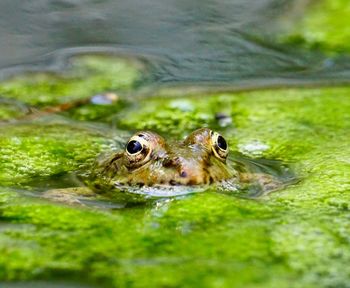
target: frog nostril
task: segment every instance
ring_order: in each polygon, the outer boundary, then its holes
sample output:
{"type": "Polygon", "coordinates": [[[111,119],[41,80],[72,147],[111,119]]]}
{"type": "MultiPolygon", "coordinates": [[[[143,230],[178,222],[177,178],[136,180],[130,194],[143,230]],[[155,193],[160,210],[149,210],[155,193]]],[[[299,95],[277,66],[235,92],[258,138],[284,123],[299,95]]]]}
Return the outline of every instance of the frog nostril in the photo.
{"type": "Polygon", "coordinates": [[[187,177],[187,172],[183,171],[180,173],[180,177],[184,178],[187,177]]]}

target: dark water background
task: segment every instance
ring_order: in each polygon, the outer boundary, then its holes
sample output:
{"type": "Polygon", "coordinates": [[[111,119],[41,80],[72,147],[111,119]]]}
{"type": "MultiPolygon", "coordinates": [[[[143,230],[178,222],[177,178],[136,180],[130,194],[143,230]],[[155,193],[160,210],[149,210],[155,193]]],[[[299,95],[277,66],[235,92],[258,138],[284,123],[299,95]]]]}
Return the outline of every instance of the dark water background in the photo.
{"type": "Polygon", "coordinates": [[[305,8],[312,0],[141,0],[37,0],[33,1],[13,0],[0,0],[0,77],[26,70],[60,70],[64,65],[64,59],[70,55],[87,51],[104,51],[144,56],[150,62],[152,69],[151,80],[160,83],[228,84],[235,86],[260,86],[348,81],[350,74],[350,59],[342,57],[330,58],[320,54],[291,48],[277,43],[278,35],[287,30],[302,17],[305,8]]]}

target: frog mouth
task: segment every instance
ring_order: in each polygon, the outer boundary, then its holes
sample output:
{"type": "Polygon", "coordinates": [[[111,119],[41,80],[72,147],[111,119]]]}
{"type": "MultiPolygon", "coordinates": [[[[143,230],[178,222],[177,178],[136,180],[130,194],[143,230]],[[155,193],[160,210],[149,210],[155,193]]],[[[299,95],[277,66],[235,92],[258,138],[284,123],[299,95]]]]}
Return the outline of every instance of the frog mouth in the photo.
{"type": "Polygon", "coordinates": [[[142,185],[135,184],[137,185],[130,185],[123,183],[115,183],[115,187],[118,191],[126,193],[135,194],[142,196],[146,198],[158,198],[182,196],[190,194],[203,192],[207,190],[209,186],[207,185],[185,185],[177,184],[179,185],[169,184],[155,184],[151,186],[142,185]]]}
{"type": "Polygon", "coordinates": [[[236,191],[240,189],[236,178],[232,178],[212,183],[206,183],[191,185],[185,184],[171,180],[167,183],[157,183],[150,185],[146,185],[143,183],[137,183],[133,184],[122,182],[114,182],[114,188],[119,192],[131,194],[136,194],[140,196],[144,196],[146,198],[172,197],[181,196],[208,191],[214,189],[219,188],[219,190],[229,187],[231,191],[236,191]],[[227,184],[230,183],[230,185],[227,184]]]}

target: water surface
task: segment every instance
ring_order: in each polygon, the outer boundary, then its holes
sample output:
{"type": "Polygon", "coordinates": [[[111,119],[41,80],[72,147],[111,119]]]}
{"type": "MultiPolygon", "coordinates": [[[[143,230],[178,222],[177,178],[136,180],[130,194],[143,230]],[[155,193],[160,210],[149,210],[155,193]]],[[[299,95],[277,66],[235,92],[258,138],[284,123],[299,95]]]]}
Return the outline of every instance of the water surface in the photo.
{"type": "Polygon", "coordinates": [[[148,80],[166,84],[183,83],[207,85],[222,84],[238,87],[251,87],[333,82],[348,82],[350,62],[348,57],[329,57],[316,53],[312,53],[277,43],[278,35],[287,29],[303,15],[304,10],[311,1],[305,0],[243,0],[225,1],[211,0],[201,1],[149,0],[141,1],[87,0],[45,0],[35,1],[3,0],[0,4],[0,36],[2,40],[0,44],[0,75],[4,76],[25,69],[61,69],[69,55],[88,51],[101,51],[141,56],[147,60],[152,68],[151,74],[147,76],[148,80]]]}

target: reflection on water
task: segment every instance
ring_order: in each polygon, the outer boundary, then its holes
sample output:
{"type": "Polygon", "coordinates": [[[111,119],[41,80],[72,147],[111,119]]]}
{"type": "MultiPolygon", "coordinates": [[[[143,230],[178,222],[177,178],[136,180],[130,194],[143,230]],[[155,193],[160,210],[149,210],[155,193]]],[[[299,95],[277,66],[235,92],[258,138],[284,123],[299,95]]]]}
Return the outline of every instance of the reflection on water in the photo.
{"type": "Polygon", "coordinates": [[[348,81],[350,62],[346,59],[327,59],[321,55],[314,54],[310,55],[273,44],[274,35],[287,26],[302,13],[309,0],[199,0],[192,1],[158,0],[131,1],[99,0],[43,0],[37,1],[3,0],[0,3],[0,52],[0,65],[2,76],[23,69],[61,69],[63,64],[62,55],[87,51],[106,51],[143,56],[150,62],[152,69],[151,79],[159,83],[225,83],[238,86],[256,86],[288,84],[326,79],[348,81]]]}
{"type": "MultiPolygon", "coordinates": [[[[242,175],[240,180],[241,182],[236,192],[237,196],[248,198],[256,198],[267,194],[274,191],[283,189],[287,185],[293,184],[299,180],[293,171],[291,163],[285,163],[279,160],[259,158],[251,158],[236,152],[232,157],[235,169],[242,175]]],[[[228,189],[222,191],[230,193],[228,189]]]]}

